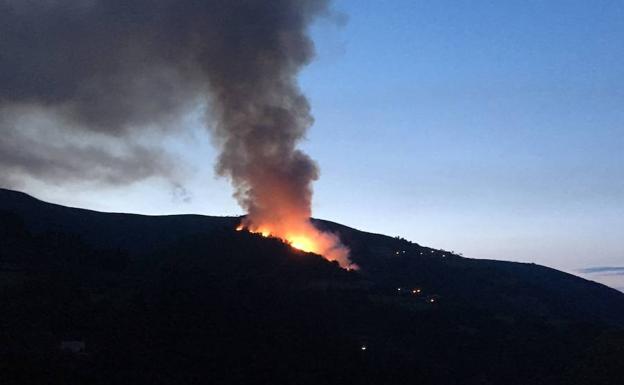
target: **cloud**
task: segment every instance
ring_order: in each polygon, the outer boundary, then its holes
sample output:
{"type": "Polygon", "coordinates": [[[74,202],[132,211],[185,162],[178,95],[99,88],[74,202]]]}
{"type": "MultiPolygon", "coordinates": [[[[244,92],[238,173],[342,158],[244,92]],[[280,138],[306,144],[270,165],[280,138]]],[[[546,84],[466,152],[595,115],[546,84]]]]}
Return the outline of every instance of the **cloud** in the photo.
{"type": "Polygon", "coordinates": [[[172,195],[172,201],[175,202],[189,203],[191,202],[193,198],[192,193],[188,190],[182,185],[178,183],[174,183],[172,186],[171,197],[172,195]]]}
{"type": "Polygon", "coordinates": [[[624,267],[610,267],[589,267],[577,270],[578,272],[583,274],[604,275],[624,275],[624,267]]]}

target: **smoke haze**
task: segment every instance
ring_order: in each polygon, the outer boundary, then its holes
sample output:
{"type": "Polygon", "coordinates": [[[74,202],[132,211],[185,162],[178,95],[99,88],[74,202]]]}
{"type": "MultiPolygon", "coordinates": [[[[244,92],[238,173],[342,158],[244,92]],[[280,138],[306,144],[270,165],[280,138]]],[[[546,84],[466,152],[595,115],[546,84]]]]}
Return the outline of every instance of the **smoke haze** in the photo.
{"type": "Polygon", "coordinates": [[[177,133],[181,115],[198,108],[205,110],[207,123],[220,150],[216,172],[232,180],[236,199],[248,213],[246,223],[250,228],[271,225],[273,234],[279,235],[278,227],[291,229],[309,225],[312,190],[311,183],[319,177],[316,164],[296,147],[313,121],[308,103],[297,86],[296,75],[314,56],[314,47],[306,32],[313,18],[328,12],[328,1],[324,0],[26,0],[0,0],[0,168],[0,184],[15,184],[27,176],[52,182],[91,179],[106,183],[127,183],[156,175],[170,177],[176,173],[176,165],[162,148],[135,140],[140,137],[177,133]]]}

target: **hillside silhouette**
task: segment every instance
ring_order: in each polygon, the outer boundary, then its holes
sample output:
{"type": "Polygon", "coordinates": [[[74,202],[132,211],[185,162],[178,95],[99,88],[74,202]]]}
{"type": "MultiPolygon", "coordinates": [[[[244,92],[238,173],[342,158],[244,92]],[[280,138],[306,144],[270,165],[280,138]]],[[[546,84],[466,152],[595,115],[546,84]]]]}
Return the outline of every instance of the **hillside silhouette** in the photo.
{"type": "Polygon", "coordinates": [[[316,227],[336,233],[351,250],[352,260],[362,268],[358,271],[347,271],[319,256],[294,249],[281,241],[235,230],[241,218],[191,215],[151,216],[97,212],[45,203],[20,192],[0,189],[0,382],[4,384],[341,384],[567,384],[621,384],[621,369],[624,365],[624,293],[557,270],[533,264],[464,258],[449,251],[430,248],[399,238],[364,232],[324,220],[315,220],[316,227]]]}

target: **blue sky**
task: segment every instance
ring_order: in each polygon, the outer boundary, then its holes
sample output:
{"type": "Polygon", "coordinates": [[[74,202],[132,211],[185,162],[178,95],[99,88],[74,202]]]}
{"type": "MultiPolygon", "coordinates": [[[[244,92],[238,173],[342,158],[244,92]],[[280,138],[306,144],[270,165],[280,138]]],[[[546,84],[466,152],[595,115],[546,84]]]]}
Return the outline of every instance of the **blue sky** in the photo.
{"type": "MultiPolygon", "coordinates": [[[[624,266],[624,1],[493,1],[337,0],[334,8],[346,16],[346,24],[338,17],[317,22],[312,31],[319,57],[301,74],[300,83],[310,99],[316,121],[302,147],[321,164],[321,179],[315,184],[314,215],[368,231],[402,236],[421,244],[453,250],[470,257],[530,261],[573,272],[591,266],[624,266]]],[[[240,214],[227,181],[214,178],[213,163],[216,154],[199,118],[190,116],[184,124],[193,133],[170,139],[170,147],[177,150],[188,168],[184,194],[174,193],[170,182],[151,180],[124,187],[49,186],[33,183],[26,189],[37,196],[64,204],[110,211],[127,211],[156,214],[193,212],[213,215],[240,214]]],[[[624,275],[591,273],[586,276],[624,289],[624,275]]]]}

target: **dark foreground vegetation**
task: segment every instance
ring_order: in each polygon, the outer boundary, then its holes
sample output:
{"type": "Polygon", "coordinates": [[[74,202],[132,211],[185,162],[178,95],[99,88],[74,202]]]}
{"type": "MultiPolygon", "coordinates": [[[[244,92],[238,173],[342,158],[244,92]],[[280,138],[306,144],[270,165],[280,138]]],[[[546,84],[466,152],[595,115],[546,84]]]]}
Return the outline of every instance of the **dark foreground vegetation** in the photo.
{"type": "Polygon", "coordinates": [[[193,216],[151,217],[93,212],[46,204],[20,193],[0,189],[0,384],[9,384],[385,384],[464,384],[529,385],[624,384],[624,293],[538,265],[467,259],[446,251],[426,248],[402,239],[361,232],[329,222],[317,221],[317,225],[341,234],[362,270],[350,273],[319,257],[295,250],[279,241],[233,230],[240,219],[193,216]]]}

